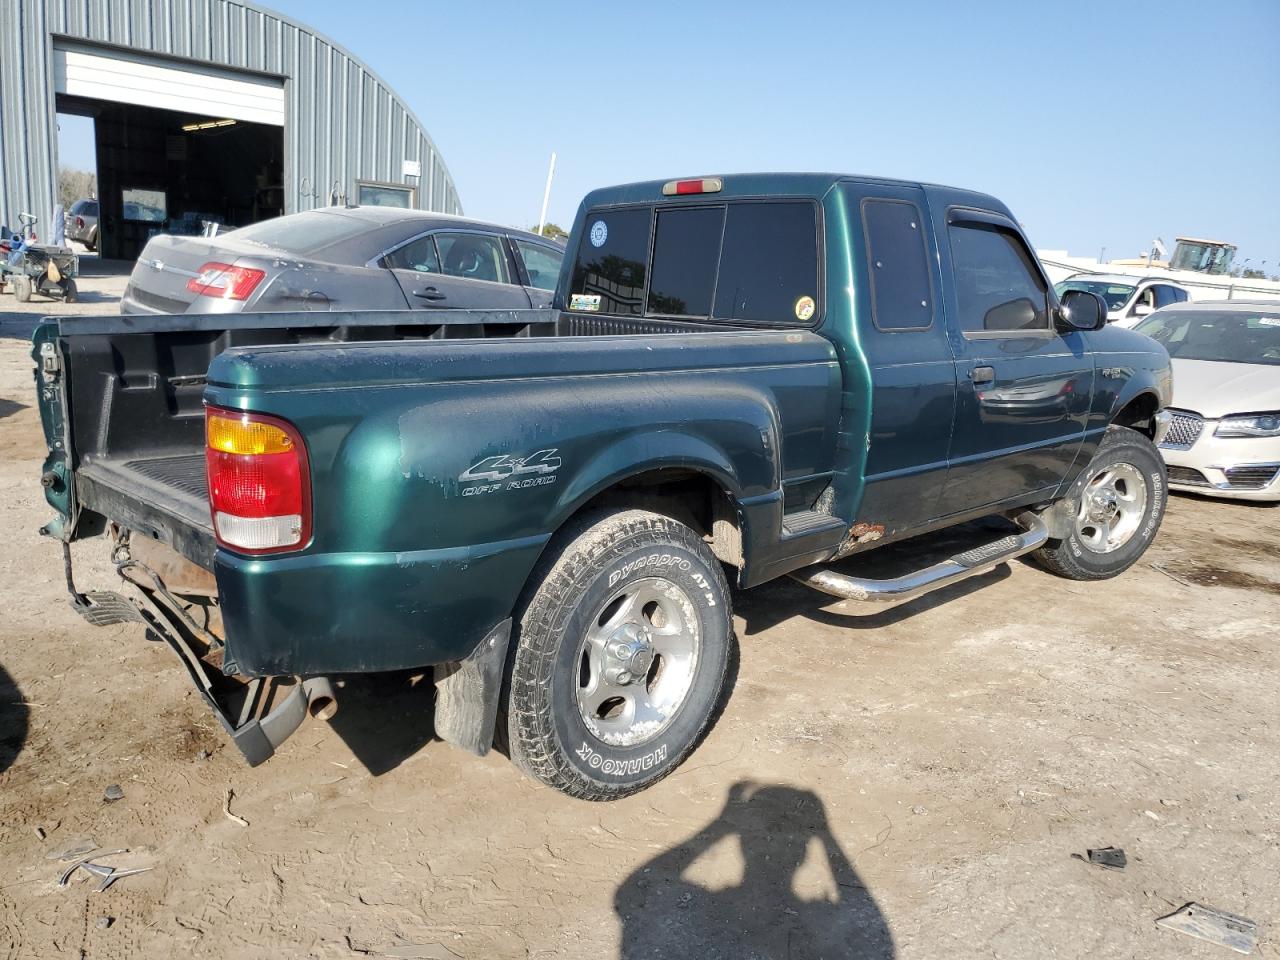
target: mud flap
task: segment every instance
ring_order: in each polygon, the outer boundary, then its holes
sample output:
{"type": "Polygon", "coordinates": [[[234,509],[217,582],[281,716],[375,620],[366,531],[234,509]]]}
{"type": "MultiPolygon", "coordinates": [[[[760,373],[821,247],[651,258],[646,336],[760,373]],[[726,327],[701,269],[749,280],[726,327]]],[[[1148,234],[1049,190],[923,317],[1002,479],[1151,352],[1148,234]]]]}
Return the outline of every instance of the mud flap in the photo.
{"type": "Polygon", "coordinates": [[[436,689],[434,723],[436,736],[477,756],[485,756],[492,745],[497,711],[501,694],[503,674],[513,621],[508,618],[493,628],[465,660],[437,665],[434,670],[436,689]]]}

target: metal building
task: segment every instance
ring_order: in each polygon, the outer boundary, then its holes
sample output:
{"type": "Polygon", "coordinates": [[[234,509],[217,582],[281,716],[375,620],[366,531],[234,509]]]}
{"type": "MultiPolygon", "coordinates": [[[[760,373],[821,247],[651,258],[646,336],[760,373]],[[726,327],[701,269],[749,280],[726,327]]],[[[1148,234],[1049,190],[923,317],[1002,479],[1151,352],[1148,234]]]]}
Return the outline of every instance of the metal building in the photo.
{"type": "Polygon", "coordinates": [[[372,70],[337,44],[297,22],[243,0],[0,0],[0,223],[16,228],[18,211],[36,213],[47,232],[58,186],[57,112],[94,118],[100,212],[100,248],[104,256],[135,257],[150,234],[162,229],[180,232],[208,217],[232,226],[340,201],[391,204],[461,214],[456,189],[437,150],[415,115],[372,70]]]}

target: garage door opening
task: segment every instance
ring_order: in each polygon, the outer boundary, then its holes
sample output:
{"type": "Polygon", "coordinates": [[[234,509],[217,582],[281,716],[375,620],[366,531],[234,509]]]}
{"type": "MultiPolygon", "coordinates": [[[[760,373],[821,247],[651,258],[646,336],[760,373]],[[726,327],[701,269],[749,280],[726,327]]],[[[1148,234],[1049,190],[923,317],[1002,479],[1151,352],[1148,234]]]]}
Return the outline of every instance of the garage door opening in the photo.
{"type": "Polygon", "coordinates": [[[283,129],[277,126],[126,104],[58,97],[58,111],[93,114],[99,206],[99,248],[105,258],[136,259],[150,236],[160,233],[199,235],[207,223],[218,223],[230,229],[283,214],[283,129]]]}
{"type": "Polygon", "coordinates": [[[158,233],[199,234],[211,223],[236,228],[284,213],[284,88],[280,78],[146,55],[117,48],[58,41],[54,45],[54,74],[57,111],[93,117],[99,202],[99,247],[104,258],[136,259],[149,237],[158,233]]]}

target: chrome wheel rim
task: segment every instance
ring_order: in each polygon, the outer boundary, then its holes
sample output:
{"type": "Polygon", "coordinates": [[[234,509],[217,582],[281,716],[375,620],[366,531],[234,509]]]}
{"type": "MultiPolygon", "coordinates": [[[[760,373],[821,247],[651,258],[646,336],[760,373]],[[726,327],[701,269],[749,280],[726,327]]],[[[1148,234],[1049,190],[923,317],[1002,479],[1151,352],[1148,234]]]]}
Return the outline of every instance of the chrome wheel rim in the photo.
{"type": "Polygon", "coordinates": [[[591,620],[577,658],[576,696],[580,715],[588,730],[603,743],[622,748],[640,745],[659,735],[673,720],[691,689],[700,649],[699,621],[689,596],[678,585],[661,578],[647,578],[630,583],[612,594],[591,620]]]}
{"type": "Polygon", "coordinates": [[[1147,503],[1147,486],[1143,473],[1132,464],[1118,463],[1104,467],[1092,477],[1082,490],[1075,527],[1077,536],[1081,543],[1095,553],[1110,553],[1124,546],[1136,533],[1143,519],[1147,503]]]}

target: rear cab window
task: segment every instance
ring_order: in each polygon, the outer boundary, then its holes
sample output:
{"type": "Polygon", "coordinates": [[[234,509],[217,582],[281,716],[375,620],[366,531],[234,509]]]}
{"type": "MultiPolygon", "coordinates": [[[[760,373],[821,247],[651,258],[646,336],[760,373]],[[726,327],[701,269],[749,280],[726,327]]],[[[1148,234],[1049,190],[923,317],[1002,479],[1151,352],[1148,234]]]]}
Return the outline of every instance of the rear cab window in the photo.
{"type": "Polygon", "coordinates": [[[566,307],[570,312],[775,325],[810,325],[818,316],[819,255],[817,205],[812,200],[730,200],[725,202],[598,209],[588,213],[576,253],[566,307]]]}

